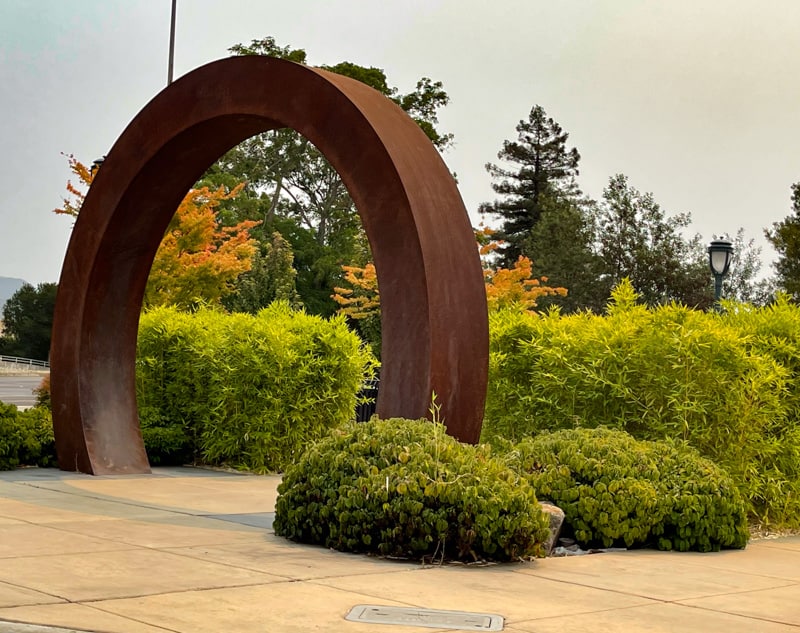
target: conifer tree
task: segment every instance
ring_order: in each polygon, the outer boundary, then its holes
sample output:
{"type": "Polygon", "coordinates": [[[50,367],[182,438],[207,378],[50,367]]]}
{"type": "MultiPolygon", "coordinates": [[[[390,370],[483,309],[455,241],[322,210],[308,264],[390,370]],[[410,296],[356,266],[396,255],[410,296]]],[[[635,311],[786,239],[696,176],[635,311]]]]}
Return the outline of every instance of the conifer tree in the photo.
{"type": "Polygon", "coordinates": [[[513,165],[506,168],[492,163],[487,163],[486,168],[494,180],[492,188],[501,197],[490,203],[483,203],[479,209],[480,213],[498,215],[504,220],[496,236],[505,243],[500,252],[503,266],[512,267],[520,255],[531,255],[535,262],[535,254],[525,253],[525,242],[541,217],[546,199],[575,198],[580,194],[574,179],[578,174],[579,153],[576,148],[567,148],[568,135],[555,120],[548,116],[540,105],[534,105],[527,120],[521,120],[516,127],[517,141],[506,140],[498,155],[499,159],[513,165]]]}

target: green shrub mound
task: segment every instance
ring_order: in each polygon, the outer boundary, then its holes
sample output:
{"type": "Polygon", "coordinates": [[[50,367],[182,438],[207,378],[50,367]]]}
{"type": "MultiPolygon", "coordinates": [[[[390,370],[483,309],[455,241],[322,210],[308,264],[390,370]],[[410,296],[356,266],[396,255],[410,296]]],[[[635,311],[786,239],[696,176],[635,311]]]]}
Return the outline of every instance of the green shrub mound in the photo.
{"type": "Polygon", "coordinates": [[[745,505],[731,477],[721,469],[686,445],[663,442],[638,441],[625,432],[602,428],[564,430],[524,439],[507,456],[508,463],[527,478],[539,497],[551,500],[564,511],[566,523],[582,546],[635,546],[652,545],[664,550],[680,550],[716,551],[722,548],[744,548],[749,537],[745,505]]]}
{"type": "Polygon", "coordinates": [[[352,418],[359,388],[373,360],[341,317],[326,319],[291,310],[285,302],[276,302],[256,315],[227,313],[205,308],[187,315],[174,308],[155,308],[141,315],[137,355],[137,396],[143,437],[151,464],[185,463],[194,459],[211,464],[225,464],[258,472],[278,471],[298,459],[307,444],[352,418]]]}
{"type": "Polygon", "coordinates": [[[375,420],[362,424],[348,424],[309,448],[297,464],[287,470],[279,487],[274,525],[275,533],[300,542],[320,544],[342,551],[375,553],[388,556],[450,560],[509,560],[543,554],[542,545],[549,535],[548,522],[527,482],[490,454],[490,448],[463,444],[446,434],[442,424],[401,419],[375,420]]]}
{"type": "Polygon", "coordinates": [[[10,470],[20,466],[52,466],[56,460],[54,439],[51,414],[46,408],[36,407],[21,412],[15,405],[0,402],[0,470],[10,470]]]}

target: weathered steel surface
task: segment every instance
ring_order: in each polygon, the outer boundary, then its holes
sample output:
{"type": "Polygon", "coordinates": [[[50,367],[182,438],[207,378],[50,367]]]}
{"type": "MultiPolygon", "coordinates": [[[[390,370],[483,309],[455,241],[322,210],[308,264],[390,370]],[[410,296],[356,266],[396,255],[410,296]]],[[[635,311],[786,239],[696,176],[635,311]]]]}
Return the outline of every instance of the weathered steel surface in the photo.
{"type": "Polygon", "coordinates": [[[434,390],[449,433],[468,443],[477,441],[481,429],[488,366],[488,327],[481,269],[468,217],[452,176],[426,136],[402,110],[379,93],[353,79],[281,60],[255,56],[224,59],[194,70],[162,91],[135,117],[111,149],[88,194],[74,228],[62,270],[55,313],[51,359],[53,416],[60,468],[100,474],[150,472],[142,442],[135,397],[135,353],[139,314],[146,281],[158,244],[180,200],[213,161],[249,136],[279,127],[292,127],[313,142],[339,172],[359,210],[375,259],[382,302],[383,358],[378,415],[417,418],[427,415],[434,390]]]}

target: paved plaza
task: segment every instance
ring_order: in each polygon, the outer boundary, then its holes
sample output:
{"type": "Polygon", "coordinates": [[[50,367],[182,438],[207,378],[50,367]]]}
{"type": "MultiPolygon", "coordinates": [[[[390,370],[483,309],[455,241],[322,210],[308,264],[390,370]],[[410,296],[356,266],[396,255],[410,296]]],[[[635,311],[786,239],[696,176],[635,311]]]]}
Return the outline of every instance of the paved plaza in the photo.
{"type": "Polygon", "coordinates": [[[346,621],[345,617],[354,605],[400,606],[497,614],[504,617],[504,630],[514,633],[664,632],[691,631],[735,633],[800,633],[800,537],[757,541],[744,550],[705,554],[640,551],[606,553],[512,564],[431,566],[340,553],[285,541],[270,530],[279,477],[243,475],[189,468],[163,468],[148,476],[94,477],[43,469],[25,469],[0,474],[0,633],[47,632],[51,627],[118,633],[220,633],[280,632],[425,633],[443,629],[346,621]]]}

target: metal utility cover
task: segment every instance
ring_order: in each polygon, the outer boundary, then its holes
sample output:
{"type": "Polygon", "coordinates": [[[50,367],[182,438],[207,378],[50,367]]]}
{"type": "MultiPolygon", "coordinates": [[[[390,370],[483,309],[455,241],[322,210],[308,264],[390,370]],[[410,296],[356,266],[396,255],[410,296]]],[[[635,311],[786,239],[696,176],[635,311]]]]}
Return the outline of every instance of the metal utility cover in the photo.
{"type": "Polygon", "coordinates": [[[344,619],[356,622],[428,627],[442,629],[442,628],[471,631],[502,631],[504,619],[501,615],[458,611],[425,609],[409,607],[399,607],[368,605],[355,605],[344,619]]]}

